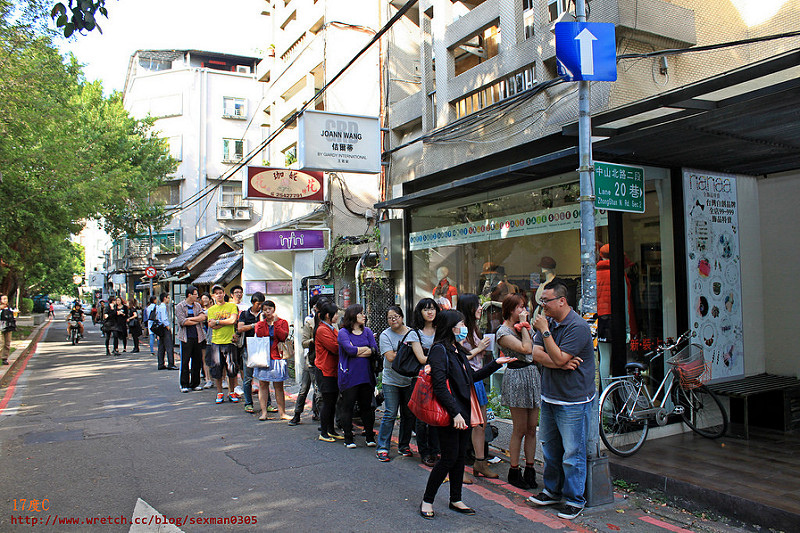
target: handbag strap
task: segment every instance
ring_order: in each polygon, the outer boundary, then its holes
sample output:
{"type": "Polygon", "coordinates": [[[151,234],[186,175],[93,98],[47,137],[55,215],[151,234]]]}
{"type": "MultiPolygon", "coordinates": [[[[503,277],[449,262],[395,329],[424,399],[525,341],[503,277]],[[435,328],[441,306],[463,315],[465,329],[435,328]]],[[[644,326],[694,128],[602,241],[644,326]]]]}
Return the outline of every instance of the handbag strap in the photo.
{"type": "Polygon", "coordinates": [[[398,344],[395,351],[399,351],[401,345],[405,343],[405,341],[409,334],[413,331],[417,331],[416,329],[410,328],[406,333],[398,344]]]}

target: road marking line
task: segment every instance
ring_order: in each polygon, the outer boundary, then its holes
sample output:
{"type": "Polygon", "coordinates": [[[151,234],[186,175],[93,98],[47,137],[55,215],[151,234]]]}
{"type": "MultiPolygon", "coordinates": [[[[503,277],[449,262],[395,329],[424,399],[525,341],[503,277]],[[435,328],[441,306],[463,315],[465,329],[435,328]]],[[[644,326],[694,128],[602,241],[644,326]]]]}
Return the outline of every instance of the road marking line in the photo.
{"type": "Polygon", "coordinates": [[[167,522],[164,516],[146,502],[138,497],[131,520],[132,524],[128,533],[185,533],[173,524],[163,523],[152,525],[155,516],[159,517],[159,522],[167,522]],[[147,519],[149,516],[148,524],[137,524],[135,519],[147,519]]]}

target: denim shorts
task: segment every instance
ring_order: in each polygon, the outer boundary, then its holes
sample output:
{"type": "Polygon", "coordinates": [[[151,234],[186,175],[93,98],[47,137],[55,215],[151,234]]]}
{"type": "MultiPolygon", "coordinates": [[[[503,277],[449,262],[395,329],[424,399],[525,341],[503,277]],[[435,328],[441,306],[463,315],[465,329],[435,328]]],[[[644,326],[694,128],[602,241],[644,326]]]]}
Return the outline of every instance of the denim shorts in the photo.
{"type": "Polygon", "coordinates": [[[488,405],[488,399],[483,381],[478,381],[474,383],[474,385],[478,402],[480,406],[484,406],[488,405]]]}

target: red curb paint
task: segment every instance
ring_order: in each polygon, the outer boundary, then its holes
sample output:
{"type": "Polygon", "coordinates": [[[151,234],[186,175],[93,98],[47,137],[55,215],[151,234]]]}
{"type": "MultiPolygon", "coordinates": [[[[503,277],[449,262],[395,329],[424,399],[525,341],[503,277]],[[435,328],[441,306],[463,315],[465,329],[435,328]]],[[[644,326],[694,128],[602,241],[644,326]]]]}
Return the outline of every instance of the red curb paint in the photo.
{"type": "Polygon", "coordinates": [[[16,384],[26,367],[29,360],[36,351],[39,342],[44,334],[48,331],[52,321],[49,321],[45,327],[41,328],[35,340],[29,345],[27,354],[25,356],[20,368],[17,371],[15,376],[7,388],[2,400],[0,403],[0,413],[1,415],[13,396],[16,384]]]}
{"type": "Polygon", "coordinates": [[[643,516],[638,518],[640,520],[675,533],[692,533],[691,530],[685,529],[678,526],[673,525],[650,516],[643,516]]]}

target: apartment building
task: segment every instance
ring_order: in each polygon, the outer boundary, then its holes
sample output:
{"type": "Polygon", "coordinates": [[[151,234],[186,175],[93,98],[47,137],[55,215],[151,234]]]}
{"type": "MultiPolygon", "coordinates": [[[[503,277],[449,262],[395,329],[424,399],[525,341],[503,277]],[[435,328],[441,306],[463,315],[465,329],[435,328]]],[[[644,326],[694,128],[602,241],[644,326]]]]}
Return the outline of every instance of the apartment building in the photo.
{"type": "Polygon", "coordinates": [[[242,178],[244,171],[238,168],[239,161],[262,141],[260,123],[255,117],[260,111],[262,85],[257,81],[255,71],[259,58],[198,50],[140,50],[131,55],[124,91],[124,106],[135,117],[155,117],[155,132],[168,140],[171,155],[180,162],[177,170],[156,193],[154,200],[163,201],[173,213],[172,221],[153,235],[153,260],[149,260],[150,236],[143,235],[135,239],[123,239],[114,243],[112,262],[113,272],[129,274],[129,290],[133,290],[148,262],[163,266],[202,237],[221,231],[231,235],[257,222],[261,215],[256,206],[243,199],[242,178]],[[215,185],[216,191],[198,198],[215,185]]]}
{"type": "MultiPolygon", "coordinates": [[[[298,124],[296,113],[302,109],[342,114],[377,117],[381,111],[380,55],[378,46],[372,47],[317,99],[313,98],[372,38],[385,20],[385,3],[372,0],[342,1],[322,0],[269,0],[264,2],[263,14],[269,18],[270,31],[264,42],[268,52],[258,65],[256,73],[264,88],[264,98],[257,115],[265,138],[278,134],[261,153],[261,160],[251,163],[273,168],[298,169],[298,124]]],[[[259,290],[276,302],[281,316],[292,316],[299,329],[304,315],[309,279],[324,274],[323,261],[340,236],[356,242],[366,239],[374,221],[374,203],[378,201],[381,175],[332,171],[323,173],[324,202],[253,200],[264,206],[264,217],[258,224],[235,236],[244,248],[243,284],[246,295],[259,290]],[[324,233],[324,247],[316,250],[255,250],[256,234],[261,231],[320,231],[324,233]]],[[[341,296],[354,288],[354,265],[358,256],[347,262],[344,272],[311,282],[336,286],[328,289],[341,296]]]]}
{"type": "MultiPolygon", "coordinates": [[[[703,343],[712,365],[712,381],[733,380],[765,372],[800,376],[800,365],[785,356],[791,352],[790,325],[779,316],[790,316],[799,293],[786,268],[798,243],[785,216],[800,190],[797,112],[800,38],[783,36],[800,23],[800,2],[649,0],[591,0],[588,21],[615,24],[618,81],[590,83],[594,160],[641,168],[644,175],[644,213],[597,210],[597,252],[609,244],[614,280],[631,279],[630,291],[619,285],[612,295],[614,341],[606,371],[620,374],[630,352],[644,353],[654,342],[692,328],[703,343]],[[689,49],[744,40],[751,42],[661,55],[660,51],[689,49]]],[[[570,304],[578,309],[581,284],[580,225],[577,142],[578,84],[557,81],[554,24],[575,20],[573,3],[563,0],[421,0],[393,29],[385,50],[387,111],[384,157],[389,166],[383,200],[375,206],[403,221],[404,264],[398,292],[407,306],[436,290],[444,278],[461,293],[472,292],[492,301],[499,286],[534,298],[538,287],[556,274],[568,282],[570,304]]],[[[395,10],[405,2],[390,2],[395,10]]]]}

